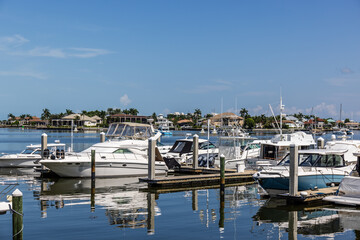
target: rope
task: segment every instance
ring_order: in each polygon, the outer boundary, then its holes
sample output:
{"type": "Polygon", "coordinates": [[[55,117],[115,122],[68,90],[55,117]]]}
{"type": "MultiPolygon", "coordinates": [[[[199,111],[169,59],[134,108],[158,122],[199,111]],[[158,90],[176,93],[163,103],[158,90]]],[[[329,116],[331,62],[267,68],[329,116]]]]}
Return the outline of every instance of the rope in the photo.
{"type": "Polygon", "coordinates": [[[13,209],[12,208],[10,204],[8,204],[9,206],[9,210],[13,213],[15,213],[21,216],[23,216],[25,215],[18,212],[13,209]]]}
{"type": "MultiPolygon", "coordinates": [[[[21,216],[22,216],[24,215],[18,212],[13,209],[12,208],[10,204],[9,203],[9,208],[12,213],[15,213],[21,216]]],[[[15,234],[14,233],[13,238],[20,234],[22,232],[24,228],[24,224],[22,224],[22,228],[15,234]]]]}

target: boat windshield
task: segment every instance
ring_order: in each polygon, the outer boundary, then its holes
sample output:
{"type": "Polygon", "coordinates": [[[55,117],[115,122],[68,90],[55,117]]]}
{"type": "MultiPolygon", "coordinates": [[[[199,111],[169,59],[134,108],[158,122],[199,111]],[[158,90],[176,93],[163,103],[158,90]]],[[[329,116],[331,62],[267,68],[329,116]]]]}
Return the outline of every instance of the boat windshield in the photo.
{"type": "Polygon", "coordinates": [[[36,154],[40,154],[38,153],[39,151],[33,152],[35,151],[36,150],[32,148],[28,148],[26,149],[21,153],[24,154],[32,154],[34,152],[35,155],[36,154]]]}
{"type": "Polygon", "coordinates": [[[152,136],[152,133],[150,125],[141,124],[127,123],[115,123],[110,125],[106,135],[111,138],[127,138],[140,139],[144,139],[148,138],[152,136]]]}
{"type": "Polygon", "coordinates": [[[199,149],[203,150],[216,148],[216,147],[213,143],[209,142],[202,142],[204,143],[199,143],[199,149]]]}
{"type": "Polygon", "coordinates": [[[188,141],[176,141],[172,148],[171,148],[170,152],[177,153],[187,153],[191,152],[192,148],[192,142],[188,141]]]}
{"type": "MultiPolygon", "coordinates": [[[[308,166],[315,167],[342,167],[346,164],[345,163],[343,155],[327,154],[328,155],[314,154],[316,153],[312,154],[308,153],[310,154],[299,154],[299,159],[298,157],[299,162],[299,166],[303,166],[304,167],[308,166]]],[[[290,165],[290,154],[287,154],[279,164],[280,165],[286,166],[290,165]]]]}

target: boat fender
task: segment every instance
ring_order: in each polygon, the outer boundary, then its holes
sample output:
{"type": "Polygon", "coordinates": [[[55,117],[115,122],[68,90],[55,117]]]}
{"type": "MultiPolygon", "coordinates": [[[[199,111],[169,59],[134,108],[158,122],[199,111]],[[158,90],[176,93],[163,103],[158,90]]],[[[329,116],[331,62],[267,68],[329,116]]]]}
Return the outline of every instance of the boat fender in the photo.
{"type": "Polygon", "coordinates": [[[307,192],[303,191],[304,192],[300,192],[300,195],[301,197],[305,197],[309,194],[307,192]]]}

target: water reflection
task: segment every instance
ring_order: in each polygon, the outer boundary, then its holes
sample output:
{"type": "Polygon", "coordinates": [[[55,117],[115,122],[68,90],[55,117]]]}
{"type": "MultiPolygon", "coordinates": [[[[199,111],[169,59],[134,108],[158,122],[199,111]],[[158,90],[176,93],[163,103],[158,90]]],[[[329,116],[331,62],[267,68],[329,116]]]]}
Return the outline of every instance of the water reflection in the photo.
{"type": "Polygon", "coordinates": [[[156,205],[155,198],[155,194],[149,194],[145,192],[140,192],[139,187],[138,178],[116,178],[96,179],[95,194],[91,195],[91,179],[72,179],[61,178],[57,179],[43,179],[39,196],[41,206],[42,216],[47,217],[46,211],[48,207],[63,208],[67,206],[82,205],[86,204],[91,206],[92,198],[97,208],[105,209],[105,213],[108,219],[110,225],[115,225],[121,228],[143,228],[147,227],[148,219],[148,209],[150,209],[149,217],[153,217],[160,214],[160,210],[156,205]]]}
{"type": "Polygon", "coordinates": [[[338,233],[342,233],[351,230],[356,230],[354,234],[358,234],[357,230],[360,230],[360,226],[357,224],[360,220],[360,210],[355,208],[340,208],[330,204],[325,205],[321,202],[322,205],[287,205],[286,200],[282,199],[269,199],[258,211],[252,219],[256,222],[258,226],[265,223],[270,223],[281,232],[281,230],[287,231],[289,239],[297,239],[297,234],[316,236],[334,237],[338,233]]]}

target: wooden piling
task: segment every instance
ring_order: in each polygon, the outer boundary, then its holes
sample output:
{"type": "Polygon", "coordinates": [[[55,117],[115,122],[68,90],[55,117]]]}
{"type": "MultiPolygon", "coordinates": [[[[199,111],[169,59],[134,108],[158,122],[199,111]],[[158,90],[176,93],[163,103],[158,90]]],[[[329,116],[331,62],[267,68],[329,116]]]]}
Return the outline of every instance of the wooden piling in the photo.
{"type": "Polygon", "coordinates": [[[147,208],[148,212],[147,217],[147,234],[149,235],[153,235],[155,232],[155,213],[156,215],[155,208],[155,194],[151,193],[148,193],[147,196],[147,208]]]}
{"type": "Polygon", "coordinates": [[[297,240],[297,234],[298,216],[298,212],[296,211],[290,211],[288,214],[289,218],[288,223],[289,221],[289,234],[288,239],[291,240],[297,240]]]}
{"type": "Polygon", "coordinates": [[[220,191],[220,201],[219,216],[220,214],[219,223],[219,227],[221,230],[222,232],[224,229],[224,222],[225,218],[224,214],[225,202],[225,192],[221,190],[220,191]]]}
{"type": "Polygon", "coordinates": [[[222,154],[220,157],[220,192],[224,192],[225,190],[225,156],[222,154]]]}
{"type": "Polygon", "coordinates": [[[91,151],[91,212],[94,212],[95,210],[95,158],[96,152],[93,148],[91,151]]]}
{"type": "Polygon", "coordinates": [[[198,167],[198,154],[199,140],[199,136],[195,134],[193,137],[193,169],[197,169],[198,167]]]}
{"type": "Polygon", "coordinates": [[[155,152],[156,140],[152,139],[154,138],[149,138],[148,141],[148,179],[150,180],[154,180],[155,178],[155,152]]]}
{"type": "Polygon", "coordinates": [[[13,212],[12,217],[13,236],[13,240],[22,240],[23,238],[23,193],[18,189],[16,189],[12,194],[12,208],[13,212]]]}
{"type": "Polygon", "coordinates": [[[106,133],[102,132],[100,134],[100,140],[101,144],[103,142],[105,142],[105,134],[106,133]]]}
{"type": "Polygon", "coordinates": [[[298,148],[295,144],[291,144],[290,147],[290,167],[289,186],[289,195],[292,196],[297,196],[298,192],[298,148]]]}
{"type": "Polygon", "coordinates": [[[47,134],[45,133],[44,132],[41,136],[41,153],[42,159],[46,158],[44,156],[44,152],[46,148],[47,150],[47,134]]]}

